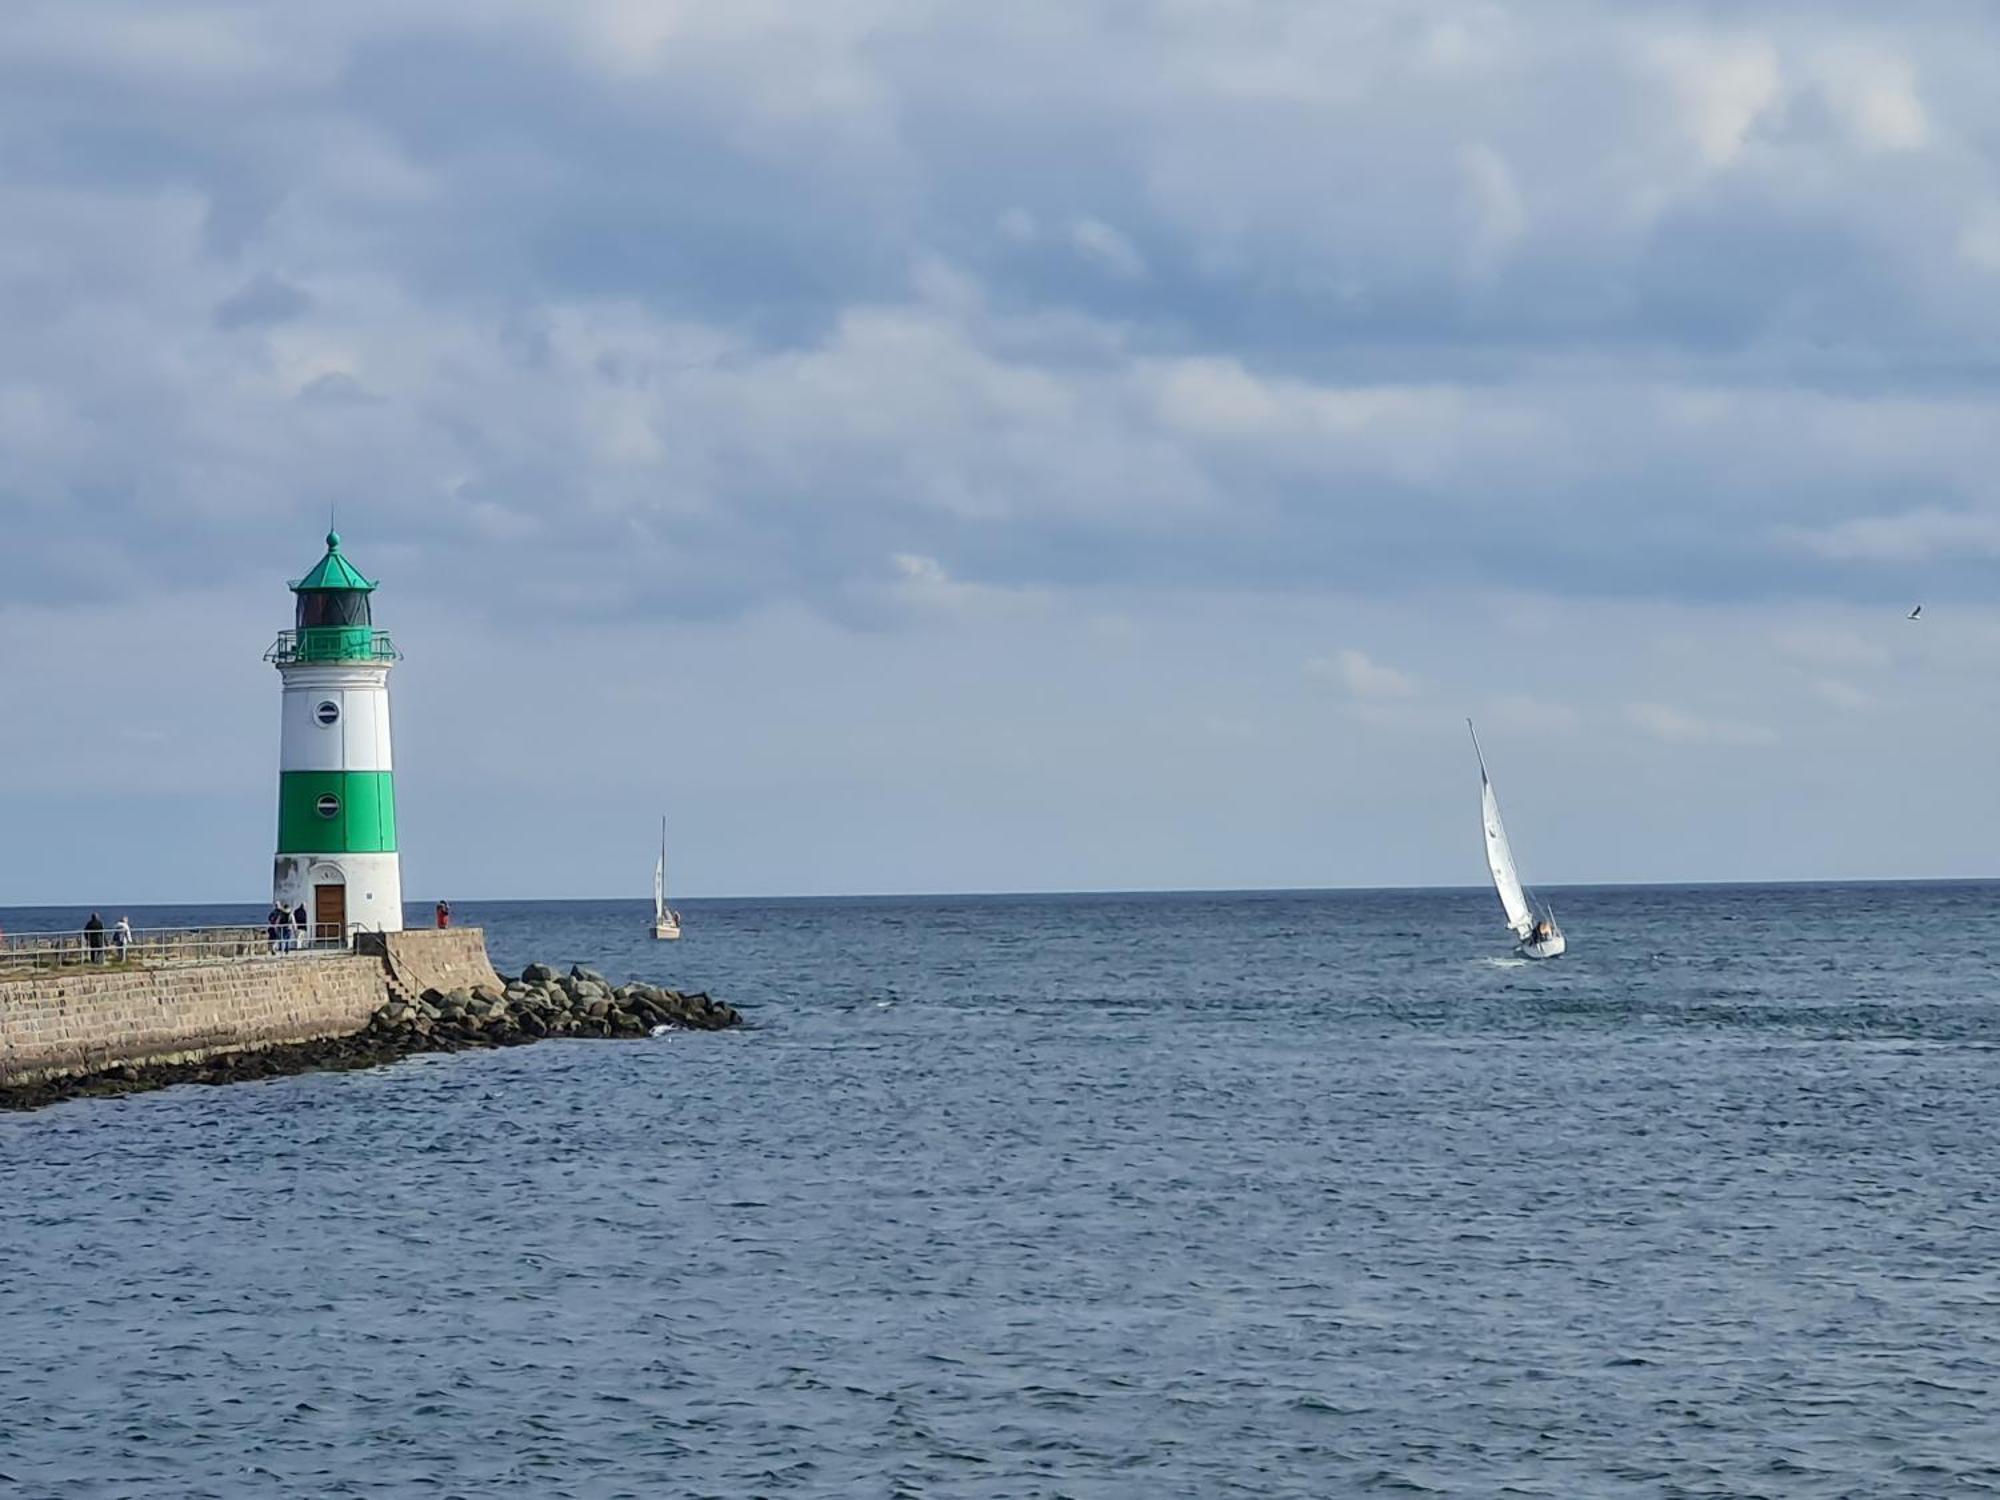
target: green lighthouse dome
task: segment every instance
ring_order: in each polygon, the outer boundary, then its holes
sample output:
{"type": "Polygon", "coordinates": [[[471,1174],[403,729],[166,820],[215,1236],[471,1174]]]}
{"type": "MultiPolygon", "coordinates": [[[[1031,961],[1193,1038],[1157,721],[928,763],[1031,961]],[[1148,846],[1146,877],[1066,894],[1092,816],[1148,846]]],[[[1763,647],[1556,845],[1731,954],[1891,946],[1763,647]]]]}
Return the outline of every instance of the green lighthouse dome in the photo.
{"type": "Polygon", "coordinates": [[[371,595],[378,585],[360,572],[342,552],[339,533],[328,531],[325,554],[308,574],[288,586],[296,596],[295,631],[279,646],[287,659],[307,661],[395,660],[398,655],[386,634],[372,629],[371,595]]]}

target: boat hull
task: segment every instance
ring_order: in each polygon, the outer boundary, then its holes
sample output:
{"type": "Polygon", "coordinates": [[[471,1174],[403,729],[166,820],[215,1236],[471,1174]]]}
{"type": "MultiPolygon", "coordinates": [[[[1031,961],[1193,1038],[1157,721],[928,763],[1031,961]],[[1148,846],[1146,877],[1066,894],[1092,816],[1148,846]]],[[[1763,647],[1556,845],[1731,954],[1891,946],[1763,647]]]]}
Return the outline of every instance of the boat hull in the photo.
{"type": "Polygon", "coordinates": [[[669,941],[680,940],[682,933],[678,920],[660,920],[651,925],[651,935],[654,940],[669,941]]]}
{"type": "Polygon", "coordinates": [[[1566,938],[1559,932],[1545,940],[1534,942],[1523,942],[1518,946],[1516,951],[1519,956],[1534,960],[1553,959],[1566,953],[1566,938]]]}

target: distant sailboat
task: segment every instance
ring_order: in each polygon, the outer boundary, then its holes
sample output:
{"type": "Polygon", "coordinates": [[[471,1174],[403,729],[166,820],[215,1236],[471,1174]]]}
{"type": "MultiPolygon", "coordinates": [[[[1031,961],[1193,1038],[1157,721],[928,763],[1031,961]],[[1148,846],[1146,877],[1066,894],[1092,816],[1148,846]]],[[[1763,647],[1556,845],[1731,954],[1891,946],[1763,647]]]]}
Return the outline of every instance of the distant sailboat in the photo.
{"type": "Polygon", "coordinates": [[[663,816],[660,854],[656,866],[654,882],[654,915],[651,935],[656,940],[677,940],[682,936],[680,914],[666,905],[666,821],[663,816]]]}
{"type": "Polygon", "coordinates": [[[1468,719],[1481,771],[1482,815],[1487,862],[1508,926],[1518,940],[1517,952],[1528,959],[1556,958],[1566,951],[1566,941],[1545,902],[1539,918],[1521,882],[1475,731],[1468,719]]]}

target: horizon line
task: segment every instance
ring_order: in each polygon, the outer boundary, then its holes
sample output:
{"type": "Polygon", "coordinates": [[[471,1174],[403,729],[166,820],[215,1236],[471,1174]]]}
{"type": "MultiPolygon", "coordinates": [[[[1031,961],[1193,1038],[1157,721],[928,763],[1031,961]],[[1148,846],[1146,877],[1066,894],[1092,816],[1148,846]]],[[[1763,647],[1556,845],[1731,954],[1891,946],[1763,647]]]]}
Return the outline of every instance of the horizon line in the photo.
{"type": "MultiPolygon", "coordinates": [[[[792,902],[969,899],[978,900],[1204,896],[1273,896],[1489,893],[1487,884],[1458,884],[1211,887],[1110,887],[1094,888],[922,890],[831,893],[725,894],[686,895],[673,898],[684,902],[792,902]]],[[[1535,885],[1539,892],[1623,890],[1722,889],[1979,885],[2000,882],[2000,875],[1973,876],[1798,878],[1761,879],[1586,881],[1535,885]]],[[[66,901],[0,904],[0,911],[42,911],[64,909],[269,906],[265,898],[201,900],[66,901]]],[[[487,904],[650,904],[650,897],[621,894],[614,896],[539,896],[493,895],[442,898],[457,906],[487,904]]],[[[434,900],[405,900],[405,908],[434,906],[434,900]]]]}

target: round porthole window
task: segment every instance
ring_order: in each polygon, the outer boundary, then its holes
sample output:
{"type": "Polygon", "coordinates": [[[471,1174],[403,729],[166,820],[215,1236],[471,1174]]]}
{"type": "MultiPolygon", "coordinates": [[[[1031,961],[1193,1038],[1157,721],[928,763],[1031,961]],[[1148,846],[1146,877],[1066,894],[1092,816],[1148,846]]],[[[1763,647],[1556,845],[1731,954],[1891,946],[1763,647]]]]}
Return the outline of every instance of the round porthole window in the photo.
{"type": "Polygon", "coordinates": [[[333,819],[339,815],[341,808],[341,803],[338,796],[331,794],[326,794],[319,798],[316,805],[317,813],[324,819],[333,819]]]}
{"type": "Polygon", "coordinates": [[[332,726],[339,720],[341,711],[338,702],[327,700],[319,703],[314,711],[317,722],[324,726],[332,726]]]}

